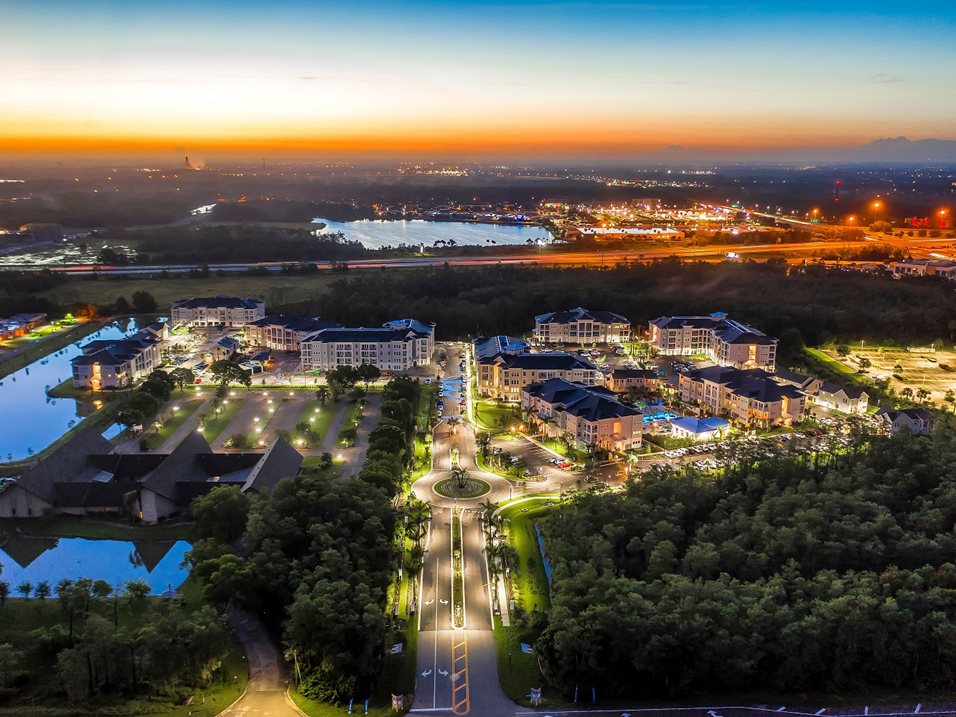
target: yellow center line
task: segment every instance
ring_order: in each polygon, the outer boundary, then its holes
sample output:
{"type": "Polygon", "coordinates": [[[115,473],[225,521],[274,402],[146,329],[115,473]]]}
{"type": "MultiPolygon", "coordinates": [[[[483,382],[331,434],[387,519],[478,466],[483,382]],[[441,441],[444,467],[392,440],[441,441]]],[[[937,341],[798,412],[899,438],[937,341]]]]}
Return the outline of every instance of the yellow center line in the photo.
{"type": "Polygon", "coordinates": [[[466,715],[470,713],[470,693],[468,667],[468,650],[466,637],[463,631],[461,641],[456,643],[453,639],[452,650],[452,675],[453,679],[452,700],[452,712],[456,715],[466,715]]]}

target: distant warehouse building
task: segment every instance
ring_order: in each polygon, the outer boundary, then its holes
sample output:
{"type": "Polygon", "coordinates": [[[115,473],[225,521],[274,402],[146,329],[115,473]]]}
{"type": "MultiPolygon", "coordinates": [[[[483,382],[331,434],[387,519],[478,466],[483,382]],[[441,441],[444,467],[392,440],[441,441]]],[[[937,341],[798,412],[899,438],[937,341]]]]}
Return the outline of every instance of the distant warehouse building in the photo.
{"type": "Polygon", "coordinates": [[[365,363],[377,366],[380,370],[396,372],[406,370],[414,366],[425,366],[429,364],[434,350],[434,325],[412,320],[402,320],[387,323],[382,328],[330,328],[321,330],[301,340],[301,365],[303,371],[326,371],[343,365],[358,366],[365,363]]]}
{"type": "Polygon", "coordinates": [[[263,301],[255,299],[219,296],[215,297],[194,298],[175,301],[171,307],[171,322],[173,326],[200,327],[224,326],[237,327],[245,326],[265,317],[265,305],[263,301]]]}
{"type": "Polygon", "coordinates": [[[622,343],[630,338],[630,322],[624,316],[608,311],[592,311],[579,306],[570,310],[545,313],[535,317],[534,339],[540,342],[583,345],[588,344],[622,343]]]}
{"type": "Polygon", "coordinates": [[[936,276],[949,280],[956,280],[956,262],[947,260],[925,259],[910,259],[890,263],[890,268],[895,278],[899,278],[903,276],[936,276]]]}
{"type": "Polygon", "coordinates": [[[766,335],[750,325],[729,319],[725,313],[719,312],[704,316],[663,316],[649,322],[649,345],[661,355],[704,355],[718,365],[744,369],[757,368],[774,371],[776,360],[777,339],[766,335]]]}

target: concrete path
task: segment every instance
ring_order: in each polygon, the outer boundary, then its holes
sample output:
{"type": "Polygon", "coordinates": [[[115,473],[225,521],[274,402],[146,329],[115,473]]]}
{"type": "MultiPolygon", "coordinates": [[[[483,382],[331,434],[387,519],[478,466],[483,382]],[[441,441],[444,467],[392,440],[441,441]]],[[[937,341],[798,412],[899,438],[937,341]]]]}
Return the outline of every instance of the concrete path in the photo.
{"type": "MultiPolygon", "coordinates": [[[[314,452],[319,455],[324,452],[328,452],[335,455],[338,449],[337,440],[344,423],[347,414],[351,407],[351,403],[348,399],[337,403],[328,404],[330,408],[334,408],[334,413],[330,421],[325,433],[321,438],[319,447],[314,452]]],[[[307,451],[310,455],[313,451],[307,451]]]]}
{"type": "Polygon", "coordinates": [[[228,616],[229,625],[244,651],[249,669],[249,679],[246,691],[237,701],[220,713],[221,717],[299,717],[303,714],[291,701],[287,694],[287,683],[284,672],[284,666],[278,649],[268,636],[264,627],[254,614],[232,610],[228,616]]]}
{"type": "Polygon", "coordinates": [[[343,475],[350,476],[358,473],[363,466],[369,443],[369,435],[378,423],[383,399],[382,394],[370,394],[366,400],[366,405],[362,412],[357,432],[356,442],[353,447],[341,451],[345,460],[343,467],[343,475]]]}
{"type": "MultiPolygon", "coordinates": [[[[188,433],[195,431],[197,429],[200,418],[208,409],[211,400],[208,396],[163,443],[152,452],[164,454],[170,453],[184,440],[188,433]]],[[[186,401],[179,401],[176,403],[183,403],[186,401]]]]}
{"type": "Polygon", "coordinates": [[[262,434],[269,443],[275,438],[277,432],[281,430],[293,432],[307,403],[312,399],[307,395],[298,395],[292,398],[273,399],[277,407],[266,427],[262,434]]]}
{"type": "Polygon", "coordinates": [[[256,425],[254,418],[259,417],[261,422],[266,417],[267,397],[263,396],[261,392],[257,393],[253,392],[237,392],[235,399],[243,399],[244,403],[229,423],[210,446],[216,451],[221,451],[227,439],[236,434],[250,434],[256,425]]]}

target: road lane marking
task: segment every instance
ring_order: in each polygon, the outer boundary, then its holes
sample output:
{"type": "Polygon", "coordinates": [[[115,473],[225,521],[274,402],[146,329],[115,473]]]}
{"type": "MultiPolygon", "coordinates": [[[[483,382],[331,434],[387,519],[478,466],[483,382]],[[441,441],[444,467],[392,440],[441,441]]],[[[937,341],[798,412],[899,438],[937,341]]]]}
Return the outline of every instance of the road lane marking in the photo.
{"type": "MultiPolygon", "coordinates": [[[[436,601],[435,606],[434,644],[434,659],[433,664],[437,665],[438,620],[438,604],[436,601]]],[[[440,559],[436,559],[435,582],[435,593],[437,597],[438,579],[440,571],[440,559]]],[[[437,699],[437,673],[433,679],[433,709],[436,705],[437,699]]]]}
{"type": "Polygon", "coordinates": [[[452,712],[456,715],[466,715],[470,713],[470,690],[468,664],[468,654],[467,635],[465,631],[461,631],[461,638],[459,642],[453,636],[452,647],[452,712]]]}

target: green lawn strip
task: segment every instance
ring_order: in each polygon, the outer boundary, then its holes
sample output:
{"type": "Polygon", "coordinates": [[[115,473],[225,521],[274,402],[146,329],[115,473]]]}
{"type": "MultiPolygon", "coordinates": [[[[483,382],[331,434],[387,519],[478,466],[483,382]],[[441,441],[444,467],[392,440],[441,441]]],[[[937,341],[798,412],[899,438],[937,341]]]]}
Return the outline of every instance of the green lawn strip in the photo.
{"type": "Polygon", "coordinates": [[[246,398],[225,398],[220,406],[218,414],[212,407],[206,412],[204,420],[201,421],[202,427],[202,433],[207,442],[212,442],[218,438],[229,424],[244,404],[246,398]]]}
{"type": "Polygon", "coordinates": [[[165,422],[160,429],[146,437],[147,446],[151,450],[158,448],[177,430],[182,426],[185,422],[197,409],[201,404],[203,399],[195,398],[197,399],[188,400],[180,404],[179,410],[174,412],[165,422]]]}
{"type": "Polygon", "coordinates": [[[336,440],[336,445],[342,446],[342,435],[347,429],[358,426],[358,423],[361,411],[361,404],[357,401],[349,405],[338,436],[336,440]]]}
{"type": "Polygon", "coordinates": [[[483,399],[475,402],[475,419],[481,429],[488,430],[498,430],[519,423],[520,419],[516,414],[516,405],[483,399]]]}
{"type": "Polygon", "coordinates": [[[50,335],[42,340],[36,340],[35,344],[16,355],[5,359],[0,359],[0,379],[15,372],[48,355],[78,341],[102,328],[104,324],[97,321],[88,321],[90,322],[79,323],[54,335],[50,335]]]}
{"type": "Polygon", "coordinates": [[[510,521],[507,527],[508,540],[517,553],[519,564],[512,569],[512,578],[516,600],[525,611],[529,613],[535,609],[542,610],[550,610],[550,592],[533,524],[535,518],[548,508],[545,506],[537,506],[530,502],[511,506],[502,511],[501,516],[510,521]]]}
{"type": "Polygon", "coordinates": [[[149,540],[192,540],[192,524],[187,522],[169,522],[158,525],[132,525],[124,521],[116,521],[98,518],[60,515],[50,515],[36,518],[7,518],[0,520],[0,532],[19,532],[23,534],[37,536],[124,540],[130,541],[149,540]]]}
{"type": "MultiPolygon", "coordinates": [[[[214,717],[239,697],[245,688],[248,678],[248,670],[241,647],[231,636],[218,677],[208,687],[185,690],[176,697],[151,696],[128,700],[119,695],[98,694],[85,705],[68,705],[58,696],[47,696],[58,689],[58,676],[55,666],[31,662],[30,647],[34,641],[33,631],[40,628],[50,628],[58,625],[65,626],[66,618],[55,597],[41,601],[36,599],[8,598],[5,605],[0,606],[0,643],[10,643],[15,649],[24,650],[21,665],[30,675],[18,689],[21,705],[6,699],[7,706],[0,710],[0,715],[43,715],[54,717],[80,714],[93,715],[151,715],[161,717],[214,717]],[[184,705],[184,696],[192,696],[192,704],[184,705]]],[[[187,580],[181,591],[184,609],[169,605],[157,597],[149,598],[141,610],[135,609],[123,596],[117,601],[119,630],[145,624],[151,614],[161,611],[183,609],[192,613],[201,607],[199,588],[195,581],[187,580]]],[[[113,622],[113,599],[98,599],[93,601],[90,614],[97,614],[113,622]]]]}
{"type": "Polygon", "coordinates": [[[435,403],[439,386],[436,384],[421,385],[420,391],[417,417],[417,430],[423,432],[428,430],[437,411],[435,403]]]}
{"type": "Polygon", "coordinates": [[[502,627],[500,616],[495,616],[494,635],[499,681],[501,688],[509,698],[523,705],[530,705],[529,696],[531,687],[543,687],[543,679],[539,670],[536,655],[521,652],[521,642],[533,644],[533,638],[530,634],[526,635],[524,628],[514,626],[502,627]]]}
{"type": "Polygon", "coordinates": [[[831,357],[820,349],[806,348],[805,351],[811,358],[827,367],[832,372],[847,376],[858,377],[859,375],[857,371],[842,362],[831,357]]]}
{"type": "Polygon", "coordinates": [[[335,412],[335,404],[329,403],[323,404],[316,399],[307,403],[303,409],[302,413],[296,422],[296,427],[301,423],[307,423],[317,437],[312,447],[317,447],[326,434],[328,430],[335,412]]]}

